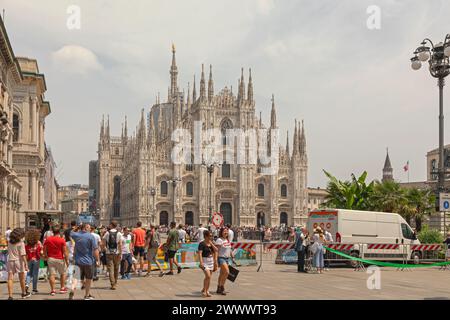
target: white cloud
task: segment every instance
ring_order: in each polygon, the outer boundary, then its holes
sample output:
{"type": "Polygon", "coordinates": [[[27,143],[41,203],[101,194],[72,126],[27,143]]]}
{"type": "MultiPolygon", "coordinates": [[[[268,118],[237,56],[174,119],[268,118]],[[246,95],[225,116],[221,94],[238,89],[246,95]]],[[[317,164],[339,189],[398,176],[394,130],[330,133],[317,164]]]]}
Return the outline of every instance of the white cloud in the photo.
{"type": "Polygon", "coordinates": [[[273,8],[274,8],[275,4],[274,5],[274,0],[258,0],[257,3],[258,12],[264,15],[268,15],[273,8]]]}
{"type": "Polygon", "coordinates": [[[99,62],[97,56],[90,50],[81,46],[73,45],[66,45],[57,51],[52,53],[52,59],[57,68],[66,72],[76,74],[87,74],[92,71],[101,70],[102,66],[99,62]]]}

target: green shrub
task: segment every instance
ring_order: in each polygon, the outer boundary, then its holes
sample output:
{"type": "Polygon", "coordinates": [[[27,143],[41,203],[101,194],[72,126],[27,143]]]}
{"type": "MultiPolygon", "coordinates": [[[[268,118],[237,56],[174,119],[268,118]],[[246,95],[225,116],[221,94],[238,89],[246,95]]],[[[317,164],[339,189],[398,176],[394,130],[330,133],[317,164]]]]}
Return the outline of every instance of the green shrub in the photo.
{"type": "Polygon", "coordinates": [[[418,235],[418,240],[419,238],[420,242],[425,244],[430,243],[443,243],[444,239],[442,234],[437,230],[435,229],[431,229],[426,225],[424,225],[418,235]]]}

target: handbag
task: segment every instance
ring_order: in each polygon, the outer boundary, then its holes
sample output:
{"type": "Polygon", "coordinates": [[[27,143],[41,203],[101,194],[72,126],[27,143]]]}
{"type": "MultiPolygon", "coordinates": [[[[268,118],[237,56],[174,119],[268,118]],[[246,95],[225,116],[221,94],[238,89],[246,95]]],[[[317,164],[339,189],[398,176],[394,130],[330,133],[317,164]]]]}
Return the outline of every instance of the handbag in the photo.
{"type": "Polygon", "coordinates": [[[234,266],[229,266],[229,273],[227,279],[231,281],[231,282],[235,282],[236,279],[239,273],[239,270],[233,267],[234,266]]]}

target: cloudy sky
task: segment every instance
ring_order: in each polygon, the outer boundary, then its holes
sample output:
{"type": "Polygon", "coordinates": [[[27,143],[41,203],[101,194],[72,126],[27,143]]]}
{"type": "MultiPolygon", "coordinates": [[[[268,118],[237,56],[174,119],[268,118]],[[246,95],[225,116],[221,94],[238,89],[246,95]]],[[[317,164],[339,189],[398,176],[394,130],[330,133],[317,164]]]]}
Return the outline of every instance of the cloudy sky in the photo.
{"type": "MultiPolygon", "coordinates": [[[[438,91],[436,82],[424,67],[418,72],[411,71],[409,57],[425,36],[441,42],[450,30],[448,17],[450,2],[443,0],[428,1],[404,0],[318,0],[312,1],[276,0],[217,1],[205,0],[156,1],[82,0],[1,0],[0,7],[5,9],[5,24],[16,55],[38,58],[41,73],[45,73],[48,89],[46,97],[51,103],[52,113],[46,121],[46,141],[51,147],[58,165],[59,183],[88,183],[88,161],[96,158],[100,121],[103,114],[109,114],[113,134],[120,135],[122,119],[128,114],[130,128],[136,125],[142,109],[151,106],[158,91],[165,97],[169,83],[170,47],[173,41],[176,45],[180,87],[186,87],[195,72],[199,76],[201,63],[212,64],[216,91],[226,85],[236,87],[241,67],[252,68],[257,111],[263,111],[263,121],[269,121],[271,93],[275,95],[280,129],[293,131],[294,118],[305,119],[309,160],[309,186],[326,186],[323,168],[343,179],[367,169],[371,178],[379,179],[388,146],[396,179],[406,181],[407,177],[402,168],[409,159],[411,182],[426,178],[426,152],[438,145],[438,91]],[[67,28],[68,8],[71,4],[81,8],[81,28],[73,31],[67,28]],[[377,5],[381,10],[381,28],[372,30],[367,27],[369,5],[377,5]]],[[[450,92],[447,85],[445,95],[450,102],[450,92]]],[[[450,142],[450,135],[447,129],[445,139],[450,142]]]]}

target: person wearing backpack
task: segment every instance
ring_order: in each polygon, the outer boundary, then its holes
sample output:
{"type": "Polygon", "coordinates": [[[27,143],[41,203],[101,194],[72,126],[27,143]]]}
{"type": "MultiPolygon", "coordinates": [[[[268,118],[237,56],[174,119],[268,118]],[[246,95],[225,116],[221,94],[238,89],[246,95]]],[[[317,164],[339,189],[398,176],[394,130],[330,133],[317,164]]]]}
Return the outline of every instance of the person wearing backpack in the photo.
{"type": "Polygon", "coordinates": [[[157,265],[160,272],[159,277],[161,277],[164,275],[162,267],[157,259],[157,252],[160,245],[160,238],[159,234],[156,230],[155,226],[151,225],[146,237],[147,257],[148,267],[147,274],[144,276],[146,277],[150,276],[151,271],[152,263],[155,263],[157,265]]]}
{"type": "Polygon", "coordinates": [[[110,222],[110,228],[108,232],[106,232],[102,240],[102,246],[106,249],[107,270],[108,270],[111,287],[110,290],[116,290],[117,283],[119,272],[119,268],[121,260],[122,239],[122,235],[117,229],[118,222],[114,220],[110,222]]]}

